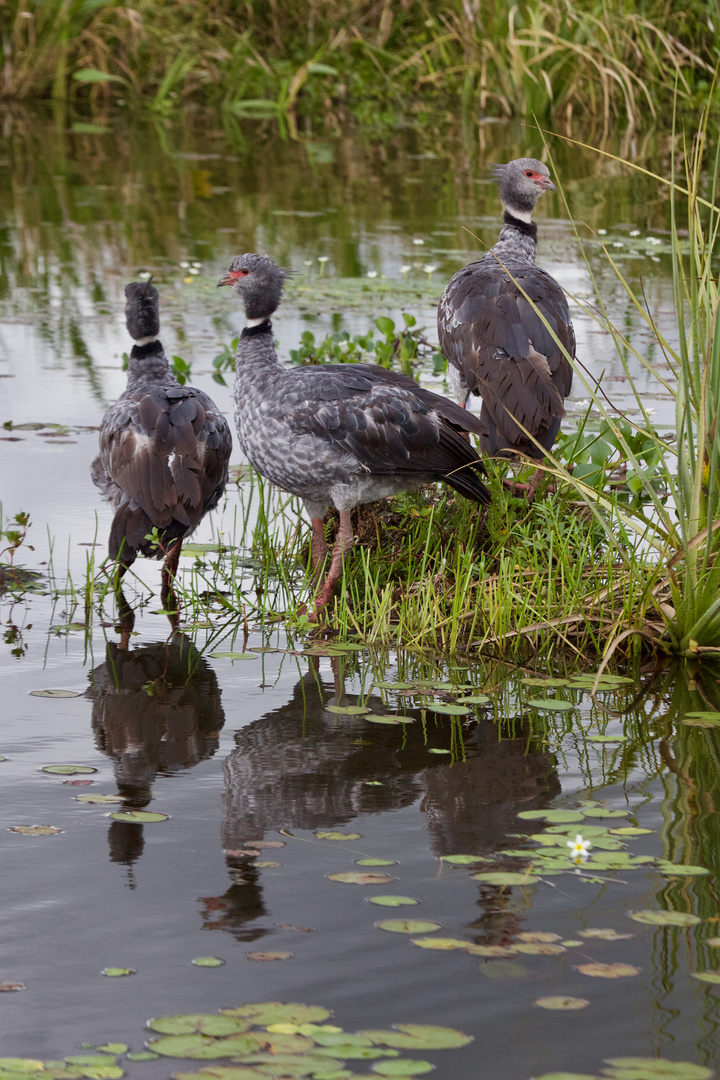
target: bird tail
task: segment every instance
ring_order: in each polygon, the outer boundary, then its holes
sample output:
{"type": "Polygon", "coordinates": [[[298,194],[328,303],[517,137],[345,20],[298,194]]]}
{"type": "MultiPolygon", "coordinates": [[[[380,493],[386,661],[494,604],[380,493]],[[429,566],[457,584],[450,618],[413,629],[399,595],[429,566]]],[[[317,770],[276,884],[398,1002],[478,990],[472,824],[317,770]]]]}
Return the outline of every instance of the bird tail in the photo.
{"type": "Polygon", "coordinates": [[[132,509],[128,503],[118,508],[112,523],[109,540],[109,555],[111,559],[120,561],[130,565],[140,553],[150,559],[161,559],[165,557],[170,546],[176,541],[181,541],[188,530],[188,525],[173,519],[168,526],[158,529],[158,543],[147,539],[153,532],[153,525],[146,513],[140,508],[132,509]]]}

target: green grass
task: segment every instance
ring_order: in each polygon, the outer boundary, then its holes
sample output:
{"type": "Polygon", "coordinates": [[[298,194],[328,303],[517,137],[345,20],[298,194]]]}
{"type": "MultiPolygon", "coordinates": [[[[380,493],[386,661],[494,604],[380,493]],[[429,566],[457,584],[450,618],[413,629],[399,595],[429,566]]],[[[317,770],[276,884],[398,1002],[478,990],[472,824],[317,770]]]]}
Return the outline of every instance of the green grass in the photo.
{"type": "Polygon", "coordinates": [[[116,97],[141,101],[161,115],[190,101],[218,104],[233,116],[276,119],[288,133],[296,135],[298,115],[342,119],[348,111],[370,122],[414,109],[449,108],[471,119],[477,115],[554,118],[569,126],[575,118],[598,121],[608,128],[619,119],[637,128],[659,120],[676,91],[685,108],[696,106],[708,89],[718,52],[720,17],[716,4],[694,0],[682,10],[661,0],[554,0],[522,0],[519,4],[426,0],[409,5],[398,0],[298,0],[294,3],[234,3],[229,0],[129,4],[118,0],[8,0],[0,12],[0,97],[21,100],[50,96],[100,105],[116,97]]]}

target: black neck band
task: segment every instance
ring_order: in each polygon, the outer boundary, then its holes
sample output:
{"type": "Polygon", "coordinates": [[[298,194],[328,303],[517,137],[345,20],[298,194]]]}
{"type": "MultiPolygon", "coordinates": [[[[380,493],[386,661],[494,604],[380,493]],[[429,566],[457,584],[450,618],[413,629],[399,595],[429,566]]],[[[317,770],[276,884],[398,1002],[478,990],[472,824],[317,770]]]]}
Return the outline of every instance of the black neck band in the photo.
{"type": "Polygon", "coordinates": [[[245,326],[242,331],[241,336],[243,338],[249,337],[264,333],[271,332],[272,326],[270,319],[266,318],[261,324],[253,326],[245,326]]]}
{"type": "Polygon", "coordinates": [[[533,241],[537,242],[537,225],[533,222],[526,222],[513,216],[510,211],[505,210],[503,217],[504,223],[518,229],[521,233],[530,237],[533,241]]]}
{"type": "Polygon", "coordinates": [[[131,351],[131,359],[144,359],[152,355],[161,353],[163,350],[161,342],[157,338],[152,341],[144,345],[134,345],[131,351]]]}

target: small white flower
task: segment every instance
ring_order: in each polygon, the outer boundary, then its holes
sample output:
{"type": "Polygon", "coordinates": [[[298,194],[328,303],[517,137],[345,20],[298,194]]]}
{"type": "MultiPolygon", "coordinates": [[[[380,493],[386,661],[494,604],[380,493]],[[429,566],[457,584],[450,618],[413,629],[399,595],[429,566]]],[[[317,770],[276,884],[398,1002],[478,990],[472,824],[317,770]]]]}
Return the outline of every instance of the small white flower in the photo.
{"type": "Polygon", "coordinates": [[[137,274],[138,278],[142,280],[148,280],[152,276],[149,272],[145,271],[143,271],[137,274]]]}
{"type": "Polygon", "coordinates": [[[322,264],[327,263],[329,259],[329,257],[325,256],[319,256],[321,257],[317,257],[317,261],[322,264]]]}
{"type": "Polygon", "coordinates": [[[417,246],[421,246],[425,243],[424,239],[418,238],[414,238],[412,241],[413,244],[417,246]]]}
{"type": "Polygon", "coordinates": [[[437,269],[437,265],[433,264],[428,264],[423,267],[424,272],[428,273],[430,275],[437,269]]]}
{"type": "Polygon", "coordinates": [[[662,239],[655,237],[650,236],[646,238],[648,243],[655,245],[659,245],[663,243],[662,239]]]}
{"type": "Polygon", "coordinates": [[[613,242],[612,246],[616,248],[620,248],[624,247],[624,243],[619,241],[614,241],[616,242],[613,242]]]}
{"type": "Polygon", "coordinates": [[[607,235],[607,230],[603,228],[599,228],[597,231],[598,235],[602,236],[607,235]]]}
{"type": "Polygon", "coordinates": [[[309,260],[304,260],[304,265],[308,267],[312,266],[312,260],[308,259],[309,260]]]}
{"type": "Polygon", "coordinates": [[[190,264],[186,261],[179,262],[179,266],[184,269],[188,269],[190,264]]]}
{"type": "Polygon", "coordinates": [[[641,235],[641,234],[640,230],[634,229],[629,232],[629,236],[632,237],[637,237],[641,235]]]}
{"type": "Polygon", "coordinates": [[[591,403],[589,399],[585,399],[578,401],[578,407],[583,408],[584,408],[588,407],[591,403]]]}
{"type": "Polygon", "coordinates": [[[200,269],[202,265],[202,263],[198,261],[193,261],[191,265],[192,265],[193,268],[200,269]]]}
{"type": "Polygon", "coordinates": [[[412,266],[406,264],[400,267],[400,272],[404,275],[405,275],[411,271],[412,267],[412,266]]]}
{"type": "Polygon", "coordinates": [[[660,262],[661,262],[660,258],[657,256],[650,256],[651,260],[659,263],[660,262]]]}
{"type": "Polygon", "coordinates": [[[197,275],[201,272],[200,271],[197,267],[193,266],[191,266],[188,271],[190,275],[197,275]]]}
{"type": "Polygon", "coordinates": [[[367,277],[371,279],[375,279],[378,275],[377,271],[368,271],[367,273],[367,277]]]}
{"type": "Polygon", "coordinates": [[[583,861],[587,859],[589,851],[593,846],[591,840],[584,840],[581,834],[577,834],[574,841],[571,840],[567,841],[567,845],[571,850],[571,858],[577,861],[583,861]]]}
{"type": "Polygon", "coordinates": [[[341,353],[345,354],[349,351],[350,345],[349,341],[344,340],[338,343],[338,349],[341,353]]]}
{"type": "Polygon", "coordinates": [[[654,408],[650,408],[645,410],[646,415],[648,416],[652,415],[657,412],[654,408]]]}

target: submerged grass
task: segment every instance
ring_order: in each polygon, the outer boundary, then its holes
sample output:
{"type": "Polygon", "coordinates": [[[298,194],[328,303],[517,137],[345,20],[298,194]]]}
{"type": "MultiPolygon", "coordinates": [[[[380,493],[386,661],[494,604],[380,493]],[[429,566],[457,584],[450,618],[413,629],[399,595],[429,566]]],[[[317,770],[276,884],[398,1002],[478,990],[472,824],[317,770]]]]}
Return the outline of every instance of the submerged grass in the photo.
{"type": "Polygon", "coordinates": [[[331,116],[348,108],[368,119],[414,107],[448,106],[469,116],[553,116],[570,125],[574,115],[601,120],[607,128],[620,117],[633,127],[661,117],[676,88],[685,106],[697,104],[707,90],[717,56],[720,19],[700,0],[693,0],[682,10],[661,0],[646,0],[640,6],[627,0],[526,0],[480,4],[478,0],[425,0],[411,5],[401,0],[299,0],[291,4],[223,0],[156,3],[140,0],[132,6],[120,0],[8,0],[0,9],[0,97],[21,100],[40,96],[105,101],[115,97],[140,99],[162,114],[190,99],[222,105],[237,116],[278,118],[294,133],[296,113],[331,116]]]}

